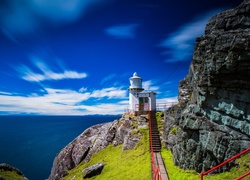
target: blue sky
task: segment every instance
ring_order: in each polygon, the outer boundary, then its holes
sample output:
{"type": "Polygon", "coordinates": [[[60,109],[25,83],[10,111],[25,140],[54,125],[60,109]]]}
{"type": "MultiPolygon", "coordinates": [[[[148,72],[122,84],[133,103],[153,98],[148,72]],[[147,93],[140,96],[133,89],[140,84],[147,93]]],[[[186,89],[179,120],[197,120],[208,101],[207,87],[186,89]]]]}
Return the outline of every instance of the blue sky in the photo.
{"type": "Polygon", "coordinates": [[[236,6],[243,1],[235,0],[219,0],[190,1],[182,0],[177,1],[157,0],[21,0],[1,0],[0,5],[0,75],[1,79],[0,86],[0,115],[26,114],[37,115],[76,115],[99,114],[121,114],[128,105],[128,93],[129,79],[135,71],[143,80],[143,85],[146,90],[151,90],[157,92],[157,103],[177,102],[178,88],[178,82],[186,76],[192,58],[193,48],[196,37],[204,34],[204,29],[208,19],[219,12],[236,6]]]}

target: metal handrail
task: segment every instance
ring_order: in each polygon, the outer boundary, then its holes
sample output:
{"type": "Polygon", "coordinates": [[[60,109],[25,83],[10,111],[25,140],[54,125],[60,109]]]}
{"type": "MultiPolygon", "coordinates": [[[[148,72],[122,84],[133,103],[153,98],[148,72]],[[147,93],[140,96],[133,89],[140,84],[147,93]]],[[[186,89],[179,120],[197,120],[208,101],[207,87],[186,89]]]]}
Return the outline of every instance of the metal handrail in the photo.
{"type": "MultiPolygon", "coordinates": [[[[213,171],[219,168],[233,160],[248,152],[249,150],[250,152],[250,148],[248,148],[238,154],[232,157],[218,165],[205,172],[202,172],[200,175],[200,180],[203,180],[203,176],[208,174],[213,171]]],[[[250,172],[247,173],[243,175],[247,175],[246,176],[250,174],[250,172]]]]}
{"type": "Polygon", "coordinates": [[[244,174],[237,178],[236,179],[236,180],[240,180],[245,177],[249,175],[250,175],[250,171],[248,171],[248,172],[244,174]]]}

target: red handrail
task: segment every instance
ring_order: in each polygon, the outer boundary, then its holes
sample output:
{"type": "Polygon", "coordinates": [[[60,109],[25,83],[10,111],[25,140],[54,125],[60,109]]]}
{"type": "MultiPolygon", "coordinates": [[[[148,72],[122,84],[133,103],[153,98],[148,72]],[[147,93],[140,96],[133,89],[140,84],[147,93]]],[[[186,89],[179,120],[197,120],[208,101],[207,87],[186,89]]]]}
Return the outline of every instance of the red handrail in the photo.
{"type": "Polygon", "coordinates": [[[160,172],[160,167],[156,165],[156,164],[154,160],[154,155],[152,143],[152,127],[151,120],[152,120],[150,111],[148,111],[149,124],[149,128],[150,142],[150,146],[151,162],[152,170],[153,180],[162,180],[162,178],[160,172]]]}
{"type": "MultiPolygon", "coordinates": [[[[249,150],[250,152],[250,148],[248,148],[238,154],[232,157],[218,165],[214,167],[207,171],[200,174],[200,180],[203,180],[203,175],[206,175],[211,172],[219,168],[233,160],[248,152],[249,150]]],[[[243,175],[244,177],[250,174],[249,172],[243,175]]]]}
{"type": "Polygon", "coordinates": [[[236,179],[236,180],[240,180],[245,177],[249,175],[250,175],[250,171],[248,171],[248,172],[244,174],[237,178],[236,179]]]}

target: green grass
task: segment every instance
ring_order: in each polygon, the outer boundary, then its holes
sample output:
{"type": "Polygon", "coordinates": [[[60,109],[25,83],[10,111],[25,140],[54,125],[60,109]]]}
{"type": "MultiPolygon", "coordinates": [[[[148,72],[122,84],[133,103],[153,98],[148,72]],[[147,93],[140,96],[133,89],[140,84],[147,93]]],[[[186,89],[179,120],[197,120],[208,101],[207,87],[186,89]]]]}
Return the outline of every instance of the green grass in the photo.
{"type": "Polygon", "coordinates": [[[75,180],[82,180],[83,173],[82,172],[83,169],[97,163],[104,162],[105,164],[104,168],[101,174],[97,176],[88,179],[92,180],[96,179],[101,180],[119,179],[130,180],[146,180],[151,178],[150,159],[148,130],[140,129],[140,132],[144,134],[141,139],[138,143],[134,149],[122,152],[122,146],[116,146],[110,145],[92,156],[91,160],[87,163],[83,162],[75,168],[69,171],[68,172],[68,176],[64,177],[63,180],[69,180],[75,176],[75,180]]]}
{"type": "Polygon", "coordinates": [[[159,130],[163,130],[164,124],[164,119],[163,114],[165,113],[161,112],[156,112],[156,117],[158,128],[159,130]]]}
{"type": "Polygon", "coordinates": [[[168,174],[169,175],[171,180],[199,180],[199,174],[194,171],[190,170],[183,170],[179,168],[180,167],[174,165],[173,158],[171,151],[164,148],[162,148],[162,152],[161,153],[165,163],[168,174]]]}
{"type": "Polygon", "coordinates": [[[0,169],[0,180],[2,178],[6,180],[25,180],[25,178],[18,174],[14,171],[1,171],[0,169]]]}
{"type": "MultiPolygon", "coordinates": [[[[170,177],[171,180],[198,180],[200,179],[200,175],[196,172],[192,170],[183,170],[179,168],[180,167],[174,165],[173,161],[173,157],[171,151],[168,150],[163,148],[161,153],[163,158],[166,165],[166,168],[170,177]]],[[[217,174],[205,176],[204,175],[203,180],[220,180],[224,179],[229,180],[233,180],[238,177],[244,174],[249,171],[250,167],[250,156],[248,153],[240,158],[236,159],[236,163],[240,164],[240,167],[234,167],[228,172],[217,174]]],[[[247,177],[242,179],[244,180],[249,178],[250,176],[247,177]]]]}
{"type": "Polygon", "coordinates": [[[137,129],[138,127],[138,121],[132,121],[132,125],[133,129],[137,129]]]}
{"type": "Polygon", "coordinates": [[[173,127],[170,131],[169,133],[172,134],[176,134],[177,132],[177,127],[173,127]]]}

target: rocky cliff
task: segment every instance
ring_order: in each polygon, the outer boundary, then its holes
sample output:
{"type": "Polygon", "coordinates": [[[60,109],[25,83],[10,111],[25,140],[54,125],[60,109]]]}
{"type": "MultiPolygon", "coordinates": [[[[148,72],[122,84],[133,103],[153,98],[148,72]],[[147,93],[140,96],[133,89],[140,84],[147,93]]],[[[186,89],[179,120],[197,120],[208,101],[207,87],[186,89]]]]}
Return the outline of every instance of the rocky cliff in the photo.
{"type": "Polygon", "coordinates": [[[141,138],[142,134],[137,131],[137,128],[147,128],[147,119],[143,117],[136,117],[132,119],[130,118],[125,120],[125,118],[121,118],[112,122],[101,124],[96,125],[91,127],[87,129],[75,139],[65,147],[61,150],[54,160],[53,165],[50,176],[49,175],[49,180],[58,180],[67,175],[67,171],[72,169],[83,161],[88,162],[93,154],[96,153],[110,144],[116,146],[123,143],[123,151],[128,149],[132,149],[141,138]]]}
{"type": "MultiPolygon", "coordinates": [[[[189,73],[179,84],[179,104],[172,107],[165,112],[165,126],[164,139],[165,145],[173,152],[175,164],[184,169],[193,169],[199,172],[205,171],[247,148],[250,147],[250,0],[245,0],[243,3],[233,9],[228,10],[218,14],[211,18],[206,26],[204,35],[197,38],[194,51],[192,62],[190,66],[189,73]]],[[[221,170],[227,169],[234,164],[230,164],[221,170]]]]}

